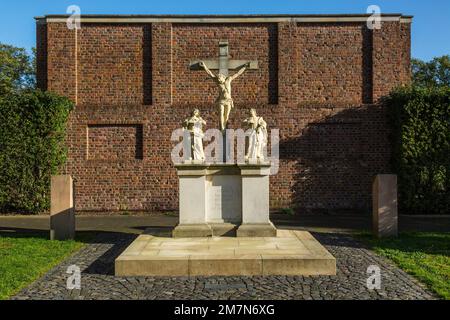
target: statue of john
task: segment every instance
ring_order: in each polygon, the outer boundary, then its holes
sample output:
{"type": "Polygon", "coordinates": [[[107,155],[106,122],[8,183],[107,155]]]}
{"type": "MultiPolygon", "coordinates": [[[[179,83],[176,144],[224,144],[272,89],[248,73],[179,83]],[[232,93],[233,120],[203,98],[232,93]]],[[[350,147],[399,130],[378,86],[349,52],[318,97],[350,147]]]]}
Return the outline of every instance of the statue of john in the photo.
{"type": "Polygon", "coordinates": [[[231,82],[238,77],[244,73],[246,69],[250,66],[250,63],[247,63],[240,68],[236,73],[230,76],[226,76],[220,73],[216,75],[209,69],[203,61],[200,61],[199,64],[207,73],[210,77],[214,79],[219,89],[219,95],[216,101],[217,106],[219,107],[220,117],[220,126],[222,131],[226,129],[227,124],[229,116],[231,110],[234,106],[233,100],[231,96],[231,82]]]}

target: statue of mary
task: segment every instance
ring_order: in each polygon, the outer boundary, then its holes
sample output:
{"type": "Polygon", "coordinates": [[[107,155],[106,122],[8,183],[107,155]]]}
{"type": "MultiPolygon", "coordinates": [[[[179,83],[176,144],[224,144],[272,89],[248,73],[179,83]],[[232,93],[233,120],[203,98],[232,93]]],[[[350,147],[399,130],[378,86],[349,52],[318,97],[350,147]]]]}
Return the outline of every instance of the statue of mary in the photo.
{"type": "Polygon", "coordinates": [[[188,140],[189,145],[187,149],[191,151],[190,152],[188,159],[200,160],[203,161],[205,160],[205,156],[203,148],[203,141],[204,134],[202,128],[206,123],[201,117],[198,109],[194,109],[190,117],[186,119],[183,124],[184,129],[189,133],[188,140]]]}
{"type": "Polygon", "coordinates": [[[263,118],[257,116],[255,109],[250,109],[250,117],[244,120],[244,123],[247,124],[250,130],[248,147],[247,152],[245,157],[246,161],[264,161],[264,149],[267,144],[267,125],[263,118]]]}

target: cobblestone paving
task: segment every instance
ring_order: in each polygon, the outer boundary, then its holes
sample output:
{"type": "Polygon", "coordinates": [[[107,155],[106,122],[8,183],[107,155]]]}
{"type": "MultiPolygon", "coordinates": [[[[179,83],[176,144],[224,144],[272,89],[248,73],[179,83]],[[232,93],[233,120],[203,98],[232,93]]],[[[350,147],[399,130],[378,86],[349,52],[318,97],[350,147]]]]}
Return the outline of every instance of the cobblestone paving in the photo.
{"type": "Polygon", "coordinates": [[[209,277],[131,277],[119,278],[114,276],[114,260],[131,242],[135,236],[115,233],[99,234],[93,243],[88,245],[18,294],[12,299],[270,299],[410,299],[436,299],[433,295],[413,278],[387,261],[361,246],[357,241],[347,235],[322,233],[313,235],[337,258],[337,276],[321,276],[305,277],[301,276],[209,277]],[[381,268],[382,282],[381,290],[369,290],[366,285],[367,269],[369,265],[377,265],[381,268]],[[82,269],[81,290],[66,290],[67,279],[70,275],[66,273],[68,266],[73,264],[78,266],[82,269]]]}

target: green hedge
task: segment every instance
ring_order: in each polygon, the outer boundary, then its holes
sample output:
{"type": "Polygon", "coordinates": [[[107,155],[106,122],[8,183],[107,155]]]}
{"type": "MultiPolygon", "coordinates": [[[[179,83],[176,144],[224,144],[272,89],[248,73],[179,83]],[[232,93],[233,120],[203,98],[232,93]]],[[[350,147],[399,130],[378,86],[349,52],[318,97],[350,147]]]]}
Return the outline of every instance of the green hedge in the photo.
{"type": "Polygon", "coordinates": [[[31,212],[35,213],[49,209],[49,194],[50,178],[52,174],[56,174],[66,160],[66,148],[64,144],[66,124],[73,104],[66,98],[38,90],[28,90],[7,94],[0,97],[0,210],[5,211],[31,212]]]}
{"type": "Polygon", "coordinates": [[[392,163],[393,171],[398,174],[399,202],[399,207],[402,213],[429,214],[440,214],[449,213],[450,201],[450,88],[425,88],[410,87],[394,90],[387,99],[390,115],[392,129],[392,163]]]}

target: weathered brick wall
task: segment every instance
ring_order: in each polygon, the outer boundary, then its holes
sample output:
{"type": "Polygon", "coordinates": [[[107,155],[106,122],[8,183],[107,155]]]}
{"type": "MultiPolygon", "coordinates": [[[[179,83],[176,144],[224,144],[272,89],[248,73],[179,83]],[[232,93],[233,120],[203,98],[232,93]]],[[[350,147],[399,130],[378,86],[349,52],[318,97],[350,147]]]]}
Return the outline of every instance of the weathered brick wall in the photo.
{"type": "Polygon", "coordinates": [[[189,60],[218,57],[218,40],[228,38],[232,59],[258,59],[260,69],[248,71],[234,82],[233,90],[236,106],[231,115],[230,127],[239,128],[250,107],[256,107],[259,114],[265,117],[270,127],[280,129],[280,172],[271,178],[271,202],[273,207],[296,205],[308,209],[368,208],[373,175],[388,171],[389,149],[385,110],[376,100],[395,86],[409,81],[410,24],[395,22],[384,22],[381,30],[369,31],[363,23],[347,23],[321,24],[288,22],[247,24],[173,24],[165,22],[149,24],[86,24],[78,31],[68,30],[63,23],[49,23],[38,28],[38,62],[43,73],[38,78],[41,83],[47,80],[49,89],[68,96],[78,103],[71,116],[68,136],[69,160],[64,170],[76,179],[77,210],[155,210],[176,209],[178,204],[178,180],[169,156],[174,143],[170,142],[171,133],[194,107],[199,107],[209,127],[217,127],[217,112],[213,104],[216,94],[213,83],[203,71],[189,70],[189,60]]]}

